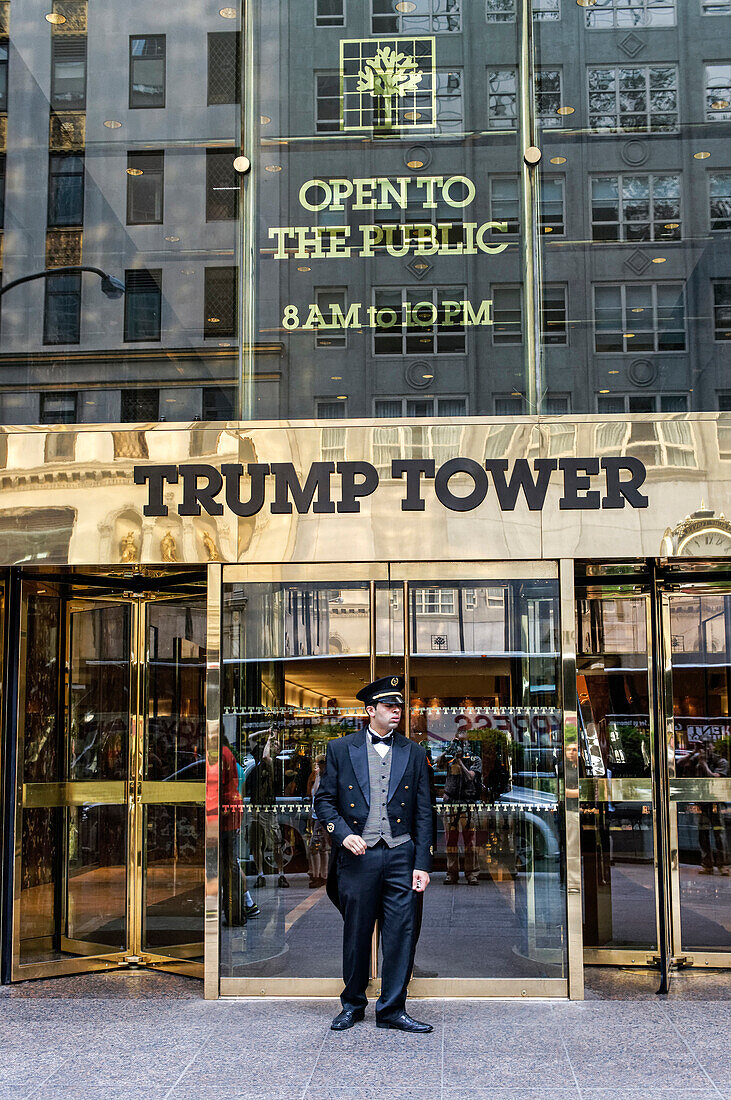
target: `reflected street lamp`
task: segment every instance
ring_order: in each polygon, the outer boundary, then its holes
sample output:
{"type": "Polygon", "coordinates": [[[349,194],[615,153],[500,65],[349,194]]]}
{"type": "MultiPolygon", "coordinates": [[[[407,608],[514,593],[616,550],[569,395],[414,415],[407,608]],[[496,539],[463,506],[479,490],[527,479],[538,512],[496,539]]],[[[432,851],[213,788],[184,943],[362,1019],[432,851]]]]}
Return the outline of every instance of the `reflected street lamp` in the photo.
{"type": "Polygon", "coordinates": [[[13,288],[21,284],[36,280],[50,278],[57,276],[86,272],[90,272],[99,276],[101,280],[101,290],[106,297],[113,300],[121,298],[125,292],[125,287],[122,281],[99,268],[87,265],[77,265],[49,269],[15,279],[0,288],[0,297],[13,288]]]}

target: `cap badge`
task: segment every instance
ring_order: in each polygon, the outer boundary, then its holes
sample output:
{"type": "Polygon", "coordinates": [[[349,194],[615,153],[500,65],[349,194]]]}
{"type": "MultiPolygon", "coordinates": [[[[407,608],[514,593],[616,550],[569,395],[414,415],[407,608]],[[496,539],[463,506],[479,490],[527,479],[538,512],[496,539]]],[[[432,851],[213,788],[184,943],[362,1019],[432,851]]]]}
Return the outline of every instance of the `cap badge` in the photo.
{"type": "Polygon", "coordinates": [[[330,833],[334,832],[335,828],[334,822],[333,824],[332,822],[327,824],[327,831],[330,833]]]}
{"type": "Polygon", "coordinates": [[[396,677],[392,677],[391,681],[391,685],[394,687],[398,687],[398,678],[396,677]]]}

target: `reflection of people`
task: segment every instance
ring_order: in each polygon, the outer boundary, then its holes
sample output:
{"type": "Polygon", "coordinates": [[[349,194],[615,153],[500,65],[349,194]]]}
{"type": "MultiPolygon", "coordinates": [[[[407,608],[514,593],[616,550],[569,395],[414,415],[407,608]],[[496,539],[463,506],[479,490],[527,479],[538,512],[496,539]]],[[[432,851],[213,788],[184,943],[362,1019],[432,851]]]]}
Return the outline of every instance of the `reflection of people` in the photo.
{"type": "Polygon", "coordinates": [[[371,727],[328,743],[325,771],[315,796],[315,811],[335,843],[328,879],[328,893],[344,918],[343,955],[344,989],[341,995],[342,1010],[333,1021],[332,1030],[345,1030],[363,1018],[367,1003],[366,990],[369,978],[372,935],[377,918],[380,922],[383,957],[382,991],[376,1006],[376,1026],[411,1032],[432,1032],[432,1026],[413,1020],[404,1009],[414,954],[416,895],[428,887],[432,852],[432,816],[427,763],[423,749],[396,731],[403,708],[403,678],[395,676],[379,679],[356,694],[365,705],[371,727]]]}
{"type": "Polygon", "coordinates": [[[307,795],[310,801],[311,809],[310,815],[311,833],[308,846],[309,880],[309,888],[316,888],[325,884],[327,877],[327,866],[330,846],[327,832],[322,822],[318,820],[314,802],[326,765],[326,756],[318,756],[314,762],[313,769],[307,783],[307,795]]]}
{"type": "Polygon", "coordinates": [[[481,796],[482,761],[480,757],[472,752],[465,730],[460,730],[436,763],[438,767],[446,767],[447,773],[445,781],[443,801],[447,808],[446,829],[447,874],[444,881],[448,886],[457,884],[459,876],[459,835],[461,831],[464,851],[464,872],[468,885],[478,885],[478,868],[474,805],[481,796]]]}
{"type": "Polygon", "coordinates": [[[247,781],[252,808],[252,820],[249,837],[250,850],[254,858],[257,874],[254,885],[257,889],[266,885],[264,870],[266,852],[271,850],[278,875],[278,886],[283,889],[290,886],[283,872],[283,855],[276,804],[274,777],[274,762],[281,750],[280,744],[272,733],[263,745],[261,735],[253,735],[250,739],[250,749],[255,760],[255,766],[247,781]]]}
{"type": "Polygon", "coordinates": [[[241,886],[238,861],[238,838],[241,825],[243,808],[238,779],[238,770],[235,758],[230,748],[225,744],[221,748],[220,771],[220,853],[222,914],[229,926],[235,926],[241,924],[241,886]]]}
{"type": "MultiPolygon", "coordinates": [[[[729,876],[728,855],[725,831],[724,804],[716,802],[697,803],[699,816],[698,821],[698,837],[701,854],[701,863],[700,874],[714,875],[714,862],[720,874],[729,876]]],[[[691,743],[692,752],[677,764],[683,777],[712,778],[726,778],[729,772],[728,761],[716,752],[711,740],[706,743],[696,741],[691,743]]]]}

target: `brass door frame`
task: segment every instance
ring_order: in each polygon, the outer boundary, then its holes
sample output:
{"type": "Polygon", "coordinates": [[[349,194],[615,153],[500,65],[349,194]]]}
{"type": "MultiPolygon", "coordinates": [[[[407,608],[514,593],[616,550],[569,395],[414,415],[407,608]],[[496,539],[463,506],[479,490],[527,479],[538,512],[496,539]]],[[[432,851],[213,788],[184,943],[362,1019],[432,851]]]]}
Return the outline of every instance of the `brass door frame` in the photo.
{"type": "MultiPolygon", "coordinates": [[[[144,807],[157,804],[202,804],[205,796],[205,782],[181,784],[180,799],[163,798],[162,784],[146,781],[143,776],[147,663],[147,609],[152,603],[190,600],[192,595],[161,592],[69,596],[66,600],[51,582],[22,578],[20,640],[18,656],[20,673],[16,742],[15,841],[13,885],[11,981],[82,973],[129,966],[132,962],[202,978],[203,964],[141,949],[142,927],[144,832],[144,807]],[[127,779],[115,781],[70,781],[24,784],[23,779],[25,728],[25,681],[23,673],[27,658],[27,597],[41,584],[62,606],[60,666],[63,678],[59,685],[59,719],[64,725],[64,751],[68,744],[68,730],[70,690],[71,622],[74,613],[123,603],[130,608],[130,637],[129,662],[130,694],[127,779]],[[127,807],[127,838],[125,904],[126,946],[118,951],[105,951],[103,945],[61,937],[61,942],[71,952],[89,949],[89,954],[26,965],[20,961],[20,907],[22,879],[22,816],[24,808],[64,807],[92,802],[127,807]]],[[[62,859],[64,884],[69,870],[66,851],[62,859]]],[[[61,891],[64,908],[68,890],[62,884],[61,891]]],[[[202,944],[189,945],[202,955],[202,944]]]]}
{"type": "Polygon", "coordinates": [[[731,596],[731,584],[694,581],[684,583],[680,578],[674,577],[664,581],[659,588],[660,611],[662,626],[662,656],[665,722],[663,748],[666,761],[666,806],[668,828],[671,953],[673,960],[684,967],[693,968],[709,967],[731,969],[731,950],[724,952],[685,948],[682,941],[680,861],[678,818],[678,803],[692,801],[694,795],[701,801],[721,801],[728,792],[729,779],[713,779],[677,780],[675,764],[675,731],[673,698],[672,643],[670,616],[670,603],[674,596],[697,596],[712,595],[731,596]]]}
{"type": "MultiPolygon", "coordinates": [[[[340,978],[227,978],[219,975],[220,919],[218,820],[219,790],[218,765],[220,752],[222,587],[224,582],[328,582],[365,581],[370,583],[371,672],[375,676],[376,650],[375,586],[380,583],[403,587],[405,682],[409,684],[409,582],[469,580],[484,582],[516,579],[560,580],[562,702],[564,706],[565,751],[576,742],[576,708],[573,561],[556,561],[496,562],[334,563],[210,566],[208,587],[207,772],[206,851],[206,931],[205,996],[299,996],[338,997],[343,986],[340,978]]],[[[583,997],[583,965],[581,957],[581,915],[578,801],[575,797],[563,815],[567,824],[568,866],[567,885],[574,891],[567,897],[568,976],[564,978],[413,979],[409,986],[412,997],[583,997]]],[[[374,935],[369,995],[379,995],[374,935]]],[[[567,778],[575,773],[575,764],[569,760],[567,778]]]]}

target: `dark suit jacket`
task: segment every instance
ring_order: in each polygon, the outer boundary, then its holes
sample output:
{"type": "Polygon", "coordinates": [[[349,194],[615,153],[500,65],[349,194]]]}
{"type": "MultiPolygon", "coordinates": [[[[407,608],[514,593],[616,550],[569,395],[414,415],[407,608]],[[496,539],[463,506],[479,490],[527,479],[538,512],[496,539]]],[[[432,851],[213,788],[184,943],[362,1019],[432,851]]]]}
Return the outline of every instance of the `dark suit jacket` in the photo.
{"type": "MultiPolygon", "coordinates": [[[[315,797],[315,813],[334,842],[328,879],[328,894],[338,906],[335,868],[338,850],[347,836],[362,833],[368,816],[370,800],[370,783],[366,734],[365,730],[328,742],[326,768],[315,797]]],[[[410,835],[415,845],[415,868],[430,872],[433,852],[432,810],[426,754],[420,745],[397,733],[394,737],[387,807],[392,836],[410,835]]]]}

